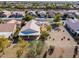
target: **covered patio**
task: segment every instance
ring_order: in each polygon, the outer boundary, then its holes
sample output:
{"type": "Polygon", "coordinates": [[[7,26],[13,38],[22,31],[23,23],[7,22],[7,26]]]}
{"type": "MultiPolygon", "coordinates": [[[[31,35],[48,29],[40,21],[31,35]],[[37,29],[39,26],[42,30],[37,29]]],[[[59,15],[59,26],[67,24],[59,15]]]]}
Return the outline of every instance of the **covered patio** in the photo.
{"type": "Polygon", "coordinates": [[[25,40],[29,39],[27,40],[31,40],[35,39],[40,36],[40,27],[36,24],[35,20],[32,20],[30,21],[23,27],[19,33],[19,36],[24,38],[25,40]]]}

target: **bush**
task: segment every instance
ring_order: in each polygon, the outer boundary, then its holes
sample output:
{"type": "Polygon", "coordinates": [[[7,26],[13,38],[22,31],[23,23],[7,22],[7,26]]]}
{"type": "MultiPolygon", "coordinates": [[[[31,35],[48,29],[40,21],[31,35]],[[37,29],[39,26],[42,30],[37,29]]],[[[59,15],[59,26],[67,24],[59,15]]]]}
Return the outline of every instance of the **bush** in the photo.
{"type": "Polygon", "coordinates": [[[23,54],[23,49],[19,49],[19,51],[18,49],[16,53],[18,58],[23,54]]]}
{"type": "Polygon", "coordinates": [[[38,58],[40,54],[41,55],[43,47],[44,46],[42,41],[38,40],[35,40],[28,43],[32,44],[30,46],[32,47],[30,47],[28,52],[26,56],[26,57],[30,58],[34,58],[38,56],[38,58]]]}
{"type": "Polygon", "coordinates": [[[27,15],[27,13],[24,18],[23,19],[23,20],[28,21],[32,20],[32,16],[31,15],[27,15]]]}
{"type": "Polygon", "coordinates": [[[0,39],[0,52],[3,52],[5,50],[3,49],[9,47],[11,43],[8,39],[3,36],[1,36],[0,39]]]}
{"type": "Polygon", "coordinates": [[[51,31],[52,27],[49,25],[45,28],[47,28],[47,31],[51,31]]]}
{"type": "Polygon", "coordinates": [[[26,56],[26,58],[35,58],[36,57],[34,49],[30,49],[26,56]]]}
{"type": "Polygon", "coordinates": [[[19,38],[19,40],[18,44],[21,48],[25,48],[29,47],[30,44],[21,38],[19,38]]]}
{"type": "Polygon", "coordinates": [[[54,18],[55,23],[56,22],[59,22],[61,18],[61,14],[59,13],[57,13],[54,18]]]}
{"type": "Polygon", "coordinates": [[[0,38],[0,45],[5,48],[9,46],[11,44],[10,40],[9,40],[6,38],[2,36],[0,38]]]}
{"type": "Polygon", "coordinates": [[[41,34],[40,39],[44,42],[47,38],[49,35],[47,31],[43,31],[41,34]]]}

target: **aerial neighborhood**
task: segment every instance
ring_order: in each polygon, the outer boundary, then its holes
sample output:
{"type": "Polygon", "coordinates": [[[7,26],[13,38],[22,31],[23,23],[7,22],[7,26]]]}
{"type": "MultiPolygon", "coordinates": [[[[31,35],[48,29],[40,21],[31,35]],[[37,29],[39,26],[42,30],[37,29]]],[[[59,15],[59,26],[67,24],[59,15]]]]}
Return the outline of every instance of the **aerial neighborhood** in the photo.
{"type": "Polygon", "coordinates": [[[79,3],[77,2],[27,2],[21,1],[23,2],[17,1],[18,2],[12,1],[14,2],[10,1],[8,2],[4,1],[6,2],[0,2],[0,57],[3,58],[79,58],[79,50],[78,52],[79,44],[79,3]]]}

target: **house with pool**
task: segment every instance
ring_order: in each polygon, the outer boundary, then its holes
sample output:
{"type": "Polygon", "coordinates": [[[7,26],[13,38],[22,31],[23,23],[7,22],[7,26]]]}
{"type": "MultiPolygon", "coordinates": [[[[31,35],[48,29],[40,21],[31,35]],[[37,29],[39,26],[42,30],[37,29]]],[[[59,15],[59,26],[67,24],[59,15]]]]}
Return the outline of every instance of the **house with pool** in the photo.
{"type": "Polygon", "coordinates": [[[40,26],[37,25],[35,20],[32,20],[30,21],[23,27],[19,33],[19,36],[23,37],[25,40],[30,40],[38,38],[40,35],[40,26]]]}

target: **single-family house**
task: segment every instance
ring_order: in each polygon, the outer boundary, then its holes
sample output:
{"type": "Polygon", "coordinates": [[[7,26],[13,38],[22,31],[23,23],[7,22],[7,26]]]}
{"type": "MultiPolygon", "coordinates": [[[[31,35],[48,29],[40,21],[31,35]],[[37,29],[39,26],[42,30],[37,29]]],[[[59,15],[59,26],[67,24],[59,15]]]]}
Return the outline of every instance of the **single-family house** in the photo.
{"type": "Polygon", "coordinates": [[[12,14],[8,17],[11,18],[23,18],[23,15],[18,13],[14,13],[16,14],[12,14]]]}
{"type": "Polygon", "coordinates": [[[71,33],[75,36],[79,37],[79,21],[77,20],[70,19],[66,21],[66,26],[71,33]]]}
{"type": "Polygon", "coordinates": [[[36,11],[29,11],[26,13],[32,16],[37,16],[36,11]]]}
{"type": "Polygon", "coordinates": [[[12,35],[13,35],[16,29],[16,24],[14,23],[7,23],[5,24],[0,24],[0,36],[5,36],[3,37],[8,38],[12,35]]]}
{"type": "Polygon", "coordinates": [[[48,26],[49,23],[46,18],[35,18],[36,22],[37,20],[36,24],[40,25],[38,26],[45,25],[47,24],[48,26]]]}
{"type": "Polygon", "coordinates": [[[10,13],[12,14],[8,16],[10,17],[8,18],[23,18],[24,17],[24,13],[20,11],[14,11],[10,13]]]}
{"type": "Polygon", "coordinates": [[[37,12],[40,18],[45,18],[46,16],[46,11],[39,11],[37,12]]]}
{"type": "Polygon", "coordinates": [[[19,36],[29,38],[30,37],[34,38],[39,36],[40,34],[40,27],[37,25],[35,20],[32,20],[30,21],[23,27],[19,33],[19,36]]]}
{"type": "Polygon", "coordinates": [[[4,14],[7,15],[8,18],[10,14],[11,16],[11,11],[5,10],[3,10],[4,14]]]}
{"type": "Polygon", "coordinates": [[[49,10],[47,11],[48,17],[49,18],[53,18],[55,16],[55,12],[53,10],[49,10]]]}

